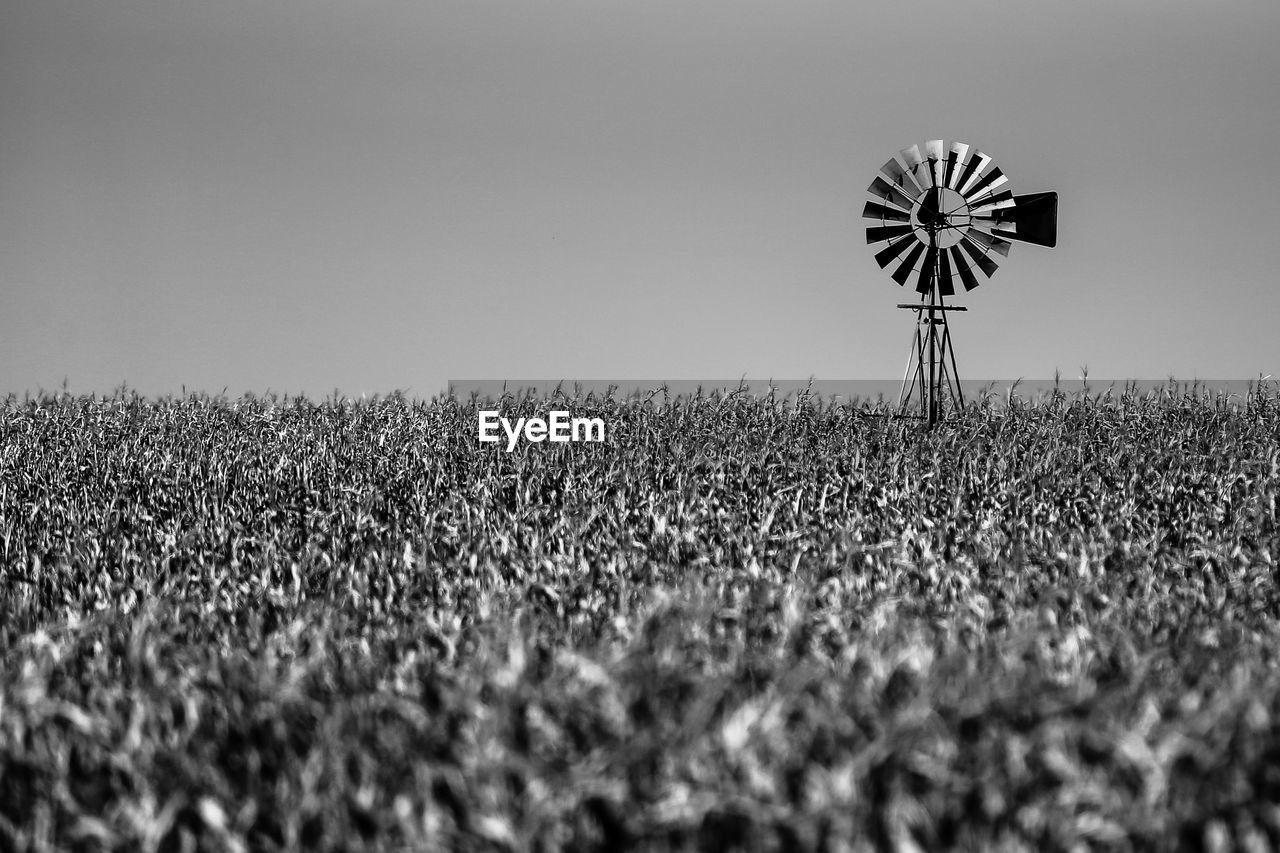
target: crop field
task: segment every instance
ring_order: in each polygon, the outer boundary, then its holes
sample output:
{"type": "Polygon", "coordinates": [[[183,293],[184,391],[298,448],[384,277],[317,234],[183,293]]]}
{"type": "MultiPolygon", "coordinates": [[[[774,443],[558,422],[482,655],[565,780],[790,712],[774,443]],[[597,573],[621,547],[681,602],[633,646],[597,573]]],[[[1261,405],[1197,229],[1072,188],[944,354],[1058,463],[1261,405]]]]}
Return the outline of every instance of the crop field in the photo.
{"type": "MultiPolygon", "coordinates": [[[[1264,389],[1237,399],[1158,393],[979,402],[929,433],[878,405],[724,395],[673,400],[576,397],[554,406],[605,420],[609,438],[598,444],[479,445],[476,400],[342,399],[9,397],[0,423],[0,850],[585,850],[1280,849],[1280,391],[1264,389]]],[[[546,401],[503,400],[504,415],[545,415],[546,401]]]]}

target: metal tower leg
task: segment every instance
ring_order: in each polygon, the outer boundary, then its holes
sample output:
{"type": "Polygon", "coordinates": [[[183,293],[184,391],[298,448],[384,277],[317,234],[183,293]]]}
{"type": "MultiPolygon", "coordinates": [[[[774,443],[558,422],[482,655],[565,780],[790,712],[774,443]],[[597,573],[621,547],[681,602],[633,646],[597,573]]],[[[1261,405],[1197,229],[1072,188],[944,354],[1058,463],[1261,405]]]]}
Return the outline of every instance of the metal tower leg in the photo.
{"type": "Polygon", "coordinates": [[[920,330],[919,316],[917,313],[917,321],[912,334],[912,348],[907,362],[899,397],[899,408],[905,407],[915,393],[917,386],[923,387],[923,378],[921,371],[923,348],[923,342],[920,330]]]}
{"type": "Polygon", "coordinates": [[[958,408],[963,408],[965,404],[954,354],[954,346],[944,316],[944,343],[950,362],[950,377],[952,385],[953,404],[958,408]]]}

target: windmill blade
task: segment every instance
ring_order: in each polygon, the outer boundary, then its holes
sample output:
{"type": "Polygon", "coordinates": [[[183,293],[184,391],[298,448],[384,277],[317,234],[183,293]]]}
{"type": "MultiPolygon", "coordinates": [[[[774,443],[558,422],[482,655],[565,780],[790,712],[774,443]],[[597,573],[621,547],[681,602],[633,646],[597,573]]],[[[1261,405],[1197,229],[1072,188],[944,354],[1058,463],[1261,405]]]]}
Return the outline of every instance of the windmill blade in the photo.
{"type": "Polygon", "coordinates": [[[983,190],[991,191],[1000,186],[1008,180],[999,167],[995,167],[968,188],[968,192],[961,192],[966,200],[972,202],[981,196],[983,190]]]}
{"type": "Polygon", "coordinates": [[[988,186],[974,194],[973,198],[966,200],[971,208],[983,207],[988,204],[1007,199],[1012,197],[1011,191],[1007,189],[998,192],[994,190],[1007,184],[1008,180],[1007,176],[1001,175],[988,186]]]}
{"type": "Polygon", "coordinates": [[[970,216],[981,218],[990,218],[983,215],[999,208],[1012,206],[1013,194],[1009,189],[984,197],[975,204],[970,204],[969,211],[970,216]]]}
{"type": "Polygon", "coordinates": [[[915,176],[918,183],[927,190],[937,186],[934,171],[932,167],[932,162],[928,160],[924,160],[915,169],[915,176]]]}
{"type": "Polygon", "coordinates": [[[960,244],[973,259],[975,263],[984,273],[989,278],[993,276],[998,268],[998,264],[975,243],[966,236],[961,240],[960,244]]]}
{"type": "Polygon", "coordinates": [[[891,158],[881,167],[881,172],[897,185],[909,199],[914,200],[922,191],[910,173],[904,170],[895,158],[891,158]]]}
{"type": "Polygon", "coordinates": [[[976,228],[970,228],[967,232],[966,236],[979,244],[985,249],[989,251],[995,251],[1007,258],[1011,244],[1006,240],[999,237],[990,235],[976,228]]]}
{"type": "Polygon", "coordinates": [[[929,293],[932,287],[934,277],[936,270],[936,261],[938,254],[938,250],[936,246],[929,246],[926,252],[924,262],[921,268],[916,287],[916,292],[923,294],[929,293]]]}
{"type": "Polygon", "coordinates": [[[971,214],[971,225],[989,229],[996,227],[1004,227],[1011,221],[1009,217],[1013,210],[1013,202],[1009,200],[971,214]]]}
{"type": "Polygon", "coordinates": [[[912,208],[916,195],[910,195],[900,187],[887,181],[883,177],[877,176],[869,187],[868,191],[890,203],[897,205],[908,211],[912,208]]]}
{"type": "Polygon", "coordinates": [[[945,186],[954,190],[961,169],[969,150],[969,145],[958,142],[953,142],[948,155],[944,179],[945,186]]]}
{"type": "Polygon", "coordinates": [[[881,269],[885,268],[892,260],[899,256],[906,247],[911,244],[921,245],[915,239],[914,235],[909,234],[892,242],[885,248],[876,253],[874,257],[878,265],[881,269]]]}
{"type": "Polygon", "coordinates": [[[872,201],[866,201],[862,215],[864,218],[886,220],[902,222],[910,222],[911,217],[909,212],[872,201]]]}
{"type": "Polygon", "coordinates": [[[970,226],[979,227],[989,231],[998,228],[1005,228],[1011,230],[1013,228],[1011,219],[1001,218],[1001,214],[1007,214],[1012,213],[1012,206],[996,209],[972,216],[970,226]]]}
{"type": "Polygon", "coordinates": [[[911,233],[914,228],[909,224],[897,225],[868,227],[866,230],[868,244],[886,240],[890,240],[911,233]]]}
{"type": "Polygon", "coordinates": [[[933,186],[943,186],[944,148],[944,141],[941,139],[927,140],[924,149],[924,155],[929,164],[930,176],[933,186]]]}
{"type": "Polygon", "coordinates": [[[909,173],[913,176],[916,183],[923,189],[927,189],[933,186],[931,170],[927,168],[926,161],[922,158],[918,144],[901,150],[900,153],[909,173]]]}
{"type": "Polygon", "coordinates": [[[915,240],[915,245],[892,275],[892,277],[900,286],[904,286],[907,280],[910,276],[916,262],[925,249],[925,245],[915,240]]]}
{"type": "Polygon", "coordinates": [[[979,281],[973,274],[970,267],[965,261],[958,247],[953,245],[949,251],[952,256],[953,261],[953,265],[959,274],[966,292],[974,289],[979,285],[979,281]]]}
{"type": "Polygon", "coordinates": [[[943,296],[953,296],[954,292],[951,266],[948,252],[944,250],[939,253],[938,260],[938,275],[939,293],[943,296]]]}
{"type": "Polygon", "coordinates": [[[1012,197],[1012,206],[994,211],[991,217],[994,223],[992,234],[998,237],[1049,247],[1056,246],[1057,192],[1043,192],[1012,197]]]}
{"type": "Polygon", "coordinates": [[[991,158],[979,150],[975,150],[969,160],[961,174],[957,180],[955,189],[964,195],[970,184],[976,180],[991,162],[991,158]]]}
{"type": "Polygon", "coordinates": [[[899,153],[909,172],[913,172],[922,161],[922,157],[919,148],[919,144],[914,144],[907,148],[901,149],[899,153]]]}

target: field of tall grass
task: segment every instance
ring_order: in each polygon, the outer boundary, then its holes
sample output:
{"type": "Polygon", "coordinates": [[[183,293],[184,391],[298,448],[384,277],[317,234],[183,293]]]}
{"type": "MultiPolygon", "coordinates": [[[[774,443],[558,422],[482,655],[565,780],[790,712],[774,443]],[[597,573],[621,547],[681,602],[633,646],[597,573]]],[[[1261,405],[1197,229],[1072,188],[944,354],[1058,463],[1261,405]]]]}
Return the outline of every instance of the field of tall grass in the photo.
{"type": "MultiPolygon", "coordinates": [[[[977,403],[930,432],[880,406],[727,394],[674,400],[583,397],[555,405],[608,423],[606,444],[479,445],[476,400],[143,399],[137,396],[8,398],[0,417],[0,850],[789,849],[1275,849],[1280,847],[1280,392],[1262,389],[1240,399],[1157,393],[977,403]]],[[[506,415],[546,415],[545,401],[506,399],[506,415]]]]}

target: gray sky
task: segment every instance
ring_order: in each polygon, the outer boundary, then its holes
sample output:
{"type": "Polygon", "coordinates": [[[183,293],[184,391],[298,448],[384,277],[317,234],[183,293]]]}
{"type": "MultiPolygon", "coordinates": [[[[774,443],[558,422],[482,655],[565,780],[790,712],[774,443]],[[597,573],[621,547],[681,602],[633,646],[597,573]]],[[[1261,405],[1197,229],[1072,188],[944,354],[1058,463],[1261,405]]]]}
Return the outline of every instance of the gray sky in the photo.
{"type": "Polygon", "coordinates": [[[1280,2],[858,2],[503,2],[0,0],[0,393],[68,385],[73,392],[106,391],[124,381],[149,394],[192,390],[435,394],[449,377],[898,377],[905,365],[913,318],[892,306],[907,296],[875,265],[859,218],[867,183],[897,149],[935,136],[972,143],[993,156],[1016,192],[1059,191],[1059,247],[1016,246],[996,276],[960,301],[970,308],[952,327],[962,377],[1090,375],[1097,377],[1249,378],[1280,371],[1280,207],[1280,2]]]}

